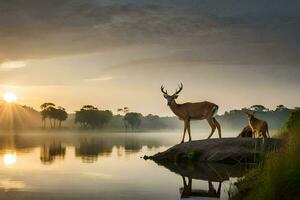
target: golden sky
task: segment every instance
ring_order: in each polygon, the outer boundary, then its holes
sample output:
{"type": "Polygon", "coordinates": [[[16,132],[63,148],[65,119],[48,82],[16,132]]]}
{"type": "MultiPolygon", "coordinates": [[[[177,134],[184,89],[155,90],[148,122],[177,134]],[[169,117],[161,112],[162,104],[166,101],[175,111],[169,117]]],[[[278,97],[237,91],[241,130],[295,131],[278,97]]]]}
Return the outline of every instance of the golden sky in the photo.
{"type": "Polygon", "coordinates": [[[115,112],[117,108],[127,106],[133,111],[166,115],[171,115],[160,92],[160,85],[164,84],[169,91],[174,91],[179,82],[183,82],[184,88],[177,102],[209,100],[218,104],[221,111],[258,104],[273,108],[280,103],[292,107],[297,106],[300,100],[299,87],[300,79],[299,58],[300,2],[292,0],[288,2],[281,0],[245,0],[242,4],[235,0],[223,1],[219,0],[151,1],[142,0],[112,1],[96,1],[62,0],[44,1],[32,0],[22,1],[16,0],[4,1],[0,2],[0,93],[15,92],[19,102],[37,108],[44,102],[50,101],[67,108],[68,112],[73,112],[85,104],[92,104],[102,109],[110,109],[115,112]]]}

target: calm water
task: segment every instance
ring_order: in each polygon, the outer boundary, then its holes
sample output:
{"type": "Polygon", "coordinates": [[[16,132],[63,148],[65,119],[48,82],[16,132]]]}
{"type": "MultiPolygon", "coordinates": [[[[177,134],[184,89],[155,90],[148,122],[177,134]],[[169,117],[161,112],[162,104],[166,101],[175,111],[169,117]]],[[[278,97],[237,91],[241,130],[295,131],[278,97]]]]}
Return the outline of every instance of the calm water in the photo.
{"type": "MultiPolygon", "coordinates": [[[[149,200],[154,199],[171,200],[189,196],[211,196],[222,199],[227,199],[227,191],[235,177],[228,180],[228,171],[238,172],[239,168],[214,165],[192,166],[160,166],[151,161],[146,161],[140,158],[145,155],[152,155],[177,143],[180,139],[180,130],[177,134],[160,132],[154,133],[86,133],[60,131],[56,132],[14,133],[1,133],[0,138],[0,199],[113,199],[120,199],[124,200],[135,199],[149,200]]],[[[196,140],[203,136],[194,134],[196,140]]],[[[232,176],[238,176],[234,172],[232,176]]]]}

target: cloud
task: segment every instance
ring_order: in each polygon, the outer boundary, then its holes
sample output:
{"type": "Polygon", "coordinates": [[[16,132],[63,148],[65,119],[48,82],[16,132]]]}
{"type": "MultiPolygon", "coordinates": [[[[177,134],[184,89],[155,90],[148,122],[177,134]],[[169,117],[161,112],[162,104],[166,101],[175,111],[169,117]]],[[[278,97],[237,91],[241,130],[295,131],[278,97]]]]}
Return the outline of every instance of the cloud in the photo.
{"type": "Polygon", "coordinates": [[[202,0],[196,1],[192,0],[180,1],[176,0],[156,1],[137,1],[133,0],[121,1],[98,1],[62,0],[42,1],[28,0],[23,3],[17,0],[0,1],[1,13],[0,26],[4,27],[0,33],[1,51],[0,60],[20,60],[34,58],[41,58],[94,52],[134,45],[158,44],[170,49],[183,48],[191,49],[188,53],[183,52],[173,58],[185,60],[192,59],[203,62],[211,62],[227,64],[237,63],[242,64],[300,64],[300,59],[297,54],[300,50],[300,18],[297,11],[300,7],[299,1],[292,0],[288,3],[282,0],[246,0],[242,3],[237,0],[202,0]]]}
{"type": "Polygon", "coordinates": [[[27,65],[25,61],[8,61],[6,62],[2,62],[4,63],[0,64],[0,68],[3,70],[10,70],[15,69],[27,67],[25,66],[27,65]]]}

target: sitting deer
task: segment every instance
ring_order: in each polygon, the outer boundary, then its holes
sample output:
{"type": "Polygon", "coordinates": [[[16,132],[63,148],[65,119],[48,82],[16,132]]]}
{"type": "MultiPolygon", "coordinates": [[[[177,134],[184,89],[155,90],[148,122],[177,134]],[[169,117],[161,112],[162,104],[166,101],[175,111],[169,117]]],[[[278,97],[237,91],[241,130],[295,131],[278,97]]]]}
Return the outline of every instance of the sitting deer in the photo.
{"type": "Polygon", "coordinates": [[[256,133],[257,133],[259,137],[260,133],[262,135],[264,139],[270,137],[269,132],[268,125],[266,121],[258,119],[259,118],[254,117],[254,113],[256,112],[247,112],[246,110],[245,114],[247,115],[248,119],[249,125],[251,128],[253,133],[252,136],[254,138],[256,137],[256,133]]]}
{"type": "Polygon", "coordinates": [[[252,138],[253,137],[253,133],[252,129],[249,125],[245,127],[244,127],[240,134],[239,133],[238,138],[252,138]]]}
{"type": "Polygon", "coordinates": [[[173,112],[173,113],[179,117],[179,119],[184,121],[184,128],[183,137],[181,143],[183,143],[185,138],[186,130],[188,131],[189,137],[189,141],[191,141],[191,137],[190,122],[192,120],[202,120],[206,119],[211,127],[212,131],[208,138],[209,140],[215,131],[217,127],[218,130],[219,138],[221,138],[221,127],[217,120],[215,118],[216,115],[218,110],[218,106],[216,104],[206,101],[202,102],[192,103],[177,104],[175,100],[178,98],[178,94],[182,91],[183,87],[183,86],[182,82],[178,89],[173,95],[169,95],[164,89],[164,86],[161,86],[161,92],[165,95],[163,95],[166,100],[168,105],[173,112]]]}

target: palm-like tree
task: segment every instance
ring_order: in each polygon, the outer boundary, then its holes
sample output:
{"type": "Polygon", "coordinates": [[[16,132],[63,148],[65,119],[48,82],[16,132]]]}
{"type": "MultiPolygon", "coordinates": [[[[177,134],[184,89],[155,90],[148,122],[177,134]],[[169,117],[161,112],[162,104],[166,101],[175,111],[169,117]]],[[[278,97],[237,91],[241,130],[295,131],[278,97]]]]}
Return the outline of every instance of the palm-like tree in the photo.
{"type": "Polygon", "coordinates": [[[43,124],[44,124],[43,127],[46,128],[46,119],[48,118],[50,123],[50,127],[53,128],[57,127],[56,126],[56,121],[59,121],[59,127],[61,127],[61,123],[67,119],[68,115],[64,108],[59,106],[56,108],[54,103],[45,103],[40,106],[40,107],[42,110],[41,112],[43,124]]]}

